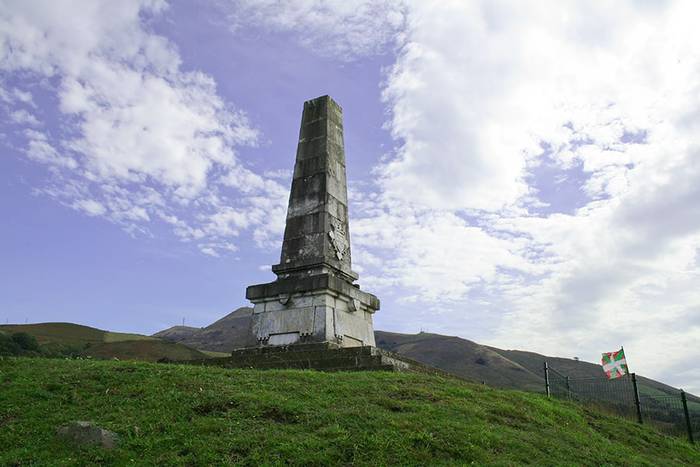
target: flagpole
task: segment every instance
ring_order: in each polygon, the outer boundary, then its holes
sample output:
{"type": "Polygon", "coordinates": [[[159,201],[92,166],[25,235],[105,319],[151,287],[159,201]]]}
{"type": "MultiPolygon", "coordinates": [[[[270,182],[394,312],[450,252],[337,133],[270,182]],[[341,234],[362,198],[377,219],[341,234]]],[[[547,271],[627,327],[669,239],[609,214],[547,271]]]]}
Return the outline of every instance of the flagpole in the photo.
{"type": "Polygon", "coordinates": [[[627,367],[627,374],[631,376],[632,384],[634,395],[635,408],[637,413],[637,419],[638,423],[642,424],[643,422],[639,392],[637,381],[636,374],[631,372],[626,356],[624,352],[624,346],[621,346],[621,350],[624,356],[627,367]]]}
{"type": "Polygon", "coordinates": [[[625,352],[624,351],[624,346],[621,346],[621,350],[622,352],[624,356],[625,354],[625,359],[627,367],[627,370],[628,374],[632,374],[631,373],[628,361],[627,361],[625,352]]]}

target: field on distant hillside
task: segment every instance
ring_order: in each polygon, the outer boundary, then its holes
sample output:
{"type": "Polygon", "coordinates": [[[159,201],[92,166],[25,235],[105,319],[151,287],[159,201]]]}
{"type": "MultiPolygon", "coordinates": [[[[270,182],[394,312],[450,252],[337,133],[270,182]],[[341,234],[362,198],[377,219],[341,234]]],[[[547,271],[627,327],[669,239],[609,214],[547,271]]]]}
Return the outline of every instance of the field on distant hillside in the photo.
{"type": "Polygon", "coordinates": [[[87,343],[114,342],[138,340],[157,340],[156,338],[137,334],[121,333],[102,330],[86,326],[70,323],[40,323],[38,324],[24,324],[0,325],[0,329],[8,333],[22,332],[26,332],[36,337],[40,344],[53,343],[81,345],[87,343]]]}
{"type": "Polygon", "coordinates": [[[211,355],[178,343],[174,343],[154,337],[136,334],[112,332],[72,323],[41,323],[21,325],[0,325],[0,331],[9,334],[23,332],[34,336],[41,346],[41,352],[55,356],[60,355],[69,355],[109,359],[114,358],[130,360],[156,361],[164,358],[172,360],[189,360],[206,358],[211,355]]]}
{"type": "Polygon", "coordinates": [[[232,462],[243,465],[278,464],[312,465],[333,464],[389,465],[466,463],[512,465],[531,463],[542,465],[700,465],[700,449],[680,439],[666,437],[647,427],[537,394],[496,389],[426,374],[377,372],[331,373],[284,370],[229,370],[211,367],[107,361],[6,358],[0,361],[0,465],[115,464],[219,465],[232,462]],[[122,445],[113,451],[70,445],[56,438],[55,429],[62,424],[73,420],[90,420],[121,435],[122,445]]]}

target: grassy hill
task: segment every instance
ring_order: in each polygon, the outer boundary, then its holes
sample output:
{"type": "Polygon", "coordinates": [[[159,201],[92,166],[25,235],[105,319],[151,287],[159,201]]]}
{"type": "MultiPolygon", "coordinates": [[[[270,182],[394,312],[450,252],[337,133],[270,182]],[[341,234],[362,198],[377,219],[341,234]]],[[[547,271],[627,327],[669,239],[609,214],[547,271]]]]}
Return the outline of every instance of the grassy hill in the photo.
{"type": "Polygon", "coordinates": [[[136,334],[112,332],[72,323],[40,323],[38,324],[12,325],[0,325],[0,331],[9,334],[23,332],[34,336],[45,352],[57,354],[70,350],[71,355],[79,355],[97,358],[117,358],[127,360],[133,360],[156,361],[164,358],[172,360],[186,360],[201,359],[209,357],[209,353],[203,352],[184,345],[153,337],[136,334]]]}
{"type": "MultiPolygon", "coordinates": [[[[506,350],[482,345],[457,337],[426,333],[421,333],[413,335],[375,331],[375,337],[378,347],[394,352],[474,381],[481,381],[493,386],[540,392],[544,391],[543,365],[546,360],[550,367],[571,378],[593,378],[604,379],[600,364],[566,358],[546,356],[538,353],[516,350],[506,350]]],[[[638,376],[640,395],[678,396],[678,389],[646,377],[638,376]]],[[[696,396],[689,395],[689,399],[700,401],[696,396]]]]}
{"type": "MultiPolygon", "coordinates": [[[[489,348],[512,361],[516,362],[533,373],[542,374],[543,363],[546,359],[550,367],[572,378],[602,378],[601,365],[572,359],[555,357],[546,357],[538,353],[515,350],[505,350],[489,347],[489,348]]],[[[661,395],[678,394],[677,389],[663,383],[642,376],[638,376],[640,395],[661,395]]]]}
{"type": "Polygon", "coordinates": [[[391,465],[486,464],[511,465],[699,465],[700,449],[681,440],[664,436],[644,426],[536,394],[495,389],[448,378],[415,373],[278,371],[232,370],[209,367],[106,361],[5,358],[0,361],[0,465],[84,465],[88,464],[213,465],[236,463],[243,465],[313,465],[330,464],[391,465]],[[56,427],[73,420],[90,420],[119,434],[123,443],[114,452],[68,444],[55,437],[56,427]]]}
{"type": "Polygon", "coordinates": [[[180,344],[158,340],[149,341],[147,340],[137,340],[135,341],[129,341],[109,342],[93,345],[83,351],[83,355],[101,359],[117,358],[121,360],[137,360],[154,362],[163,359],[168,359],[174,361],[194,360],[207,358],[209,354],[191,348],[180,344]]]}
{"type": "Polygon", "coordinates": [[[235,348],[239,347],[244,340],[249,330],[252,313],[252,307],[241,307],[213,323],[203,328],[196,328],[184,326],[175,326],[159,332],[152,336],[184,344],[197,349],[220,352],[230,352],[235,348]]]}
{"type": "MultiPolygon", "coordinates": [[[[603,377],[600,365],[572,359],[546,356],[532,352],[500,349],[483,345],[458,337],[428,333],[408,334],[395,333],[377,330],[375,334],[376,346],[476,382],[482,382],[492,386],[539,392],[543,392],[545,385],[542,367],[545,360],[555,369],[571,377],[603,377]]],[[[152,336],[193,347],[201,351],[229,352],[240,345],[249,329],[252,309],[248,307],[242,307],[225,316],[209,326],[202,328],[175,326],[157,333],[152,336]]],[[[678,395],[678,390],[657,381],[639,376],[641,395],[678,395]]]]}
{"type": "Polygon", "coordinates": [[[375,339],[378,347],[413,359],[476,382],[483,382],[493,386],[542,392],[545,384],[541,375],[512,361],[490,348],[465,339],[428,333],[421,333],[412,335],[379,331],[375,331],[375,339]]]}
{"type": "Polygon", "coordinates": [[[25,332],[36,337],[40,344],[55,343],[74,345],[82,345],[88,343],[115,342],[139,340],[158,340],[154,337],[135,334],[112,332],[72,323],[58,322],[56,323],[21,324],[0,325],[0,330],[10,333],[25,332]]]}
{"type": "Polygon", "coordinates": [[[155,338],[150,336],[144,336],[140,334],[130,334],[119,332],[112,332],[71,323],[40,323],[36,324],[6,324],[0,325],[0,330],[10,333],[19,332],[25,332],[36,337],[40,344],[52,342],[64,344],[78,344],[104,342],[114,342],[140,340],[155,340],[155,338]]]}

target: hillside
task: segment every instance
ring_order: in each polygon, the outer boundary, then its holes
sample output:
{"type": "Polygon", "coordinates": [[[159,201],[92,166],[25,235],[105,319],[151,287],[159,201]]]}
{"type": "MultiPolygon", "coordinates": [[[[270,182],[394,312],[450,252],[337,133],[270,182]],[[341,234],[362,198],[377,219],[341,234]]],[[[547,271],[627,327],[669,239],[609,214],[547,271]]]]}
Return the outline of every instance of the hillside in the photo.
{"type": "Polygon", "coordinates": [[[354,463],[360,465],[454,464],[545,465],[699,465],[700,450],[681,440],[663,436],[650,428],[537,394],[501,390],[427,374],[370,372],[330,373],[285,370],[230,370],[208,367],[105,361],[8,358],[0,360],[0,447],[0,465],[99,464],[124,465],[134,460],[147,465],[220,465],[230,463],[245,465],[333,465],[354,463]],[[73,420],[90,420],[121,435],[121,446],[112,451],[76,447],[55,438],[56,427],[73,420]]]}
{"type": "Polygon", "coordinates": [[[202,329],[193,327],[177,325],[159,332],[153,335],[152,337],[160,338],[174,342],[180,342],[185,340],[189,338],[198,333],[202,329]]]}
{"type": "Polygon", "coordinates": [[[252,312],[252,307],[241,307],[202,329],[182,326],[175,326],[159,332],[152,336],[181,343],[191,347],[203,350],[222,352],[230,352],[237,347],[237,343],[244,342],[245,336],[249,329],[252,312]]]}
{"type": "MultiPolygon", "coordinates": [[[[542,374],[542,370],[545,359],[550,367],[560,372],[573,378],[601,378],[601,365],[572,359],[553,357],[546,357],[538,353],[515,350],[505,350],[489,347],[489,348],[534,373],[542,374]]],[[[641,395],[654,395],[677,394],[677,389],[663,383],[642,376],[638,376],[639,387],[641,395]]],[[[689,395],[690,398],[697,399],[695,396],[689,395]]]]}
{"type": "MultiPolygon", "coordinates": [[[[491,386],[539,392],[544,392],[543,362],[548,361],[551,367],[571,376],[602,377],[600,365],[571,359],[545,356],[537,353],[514,350],[504,350],[479,344],[459,337],[428,333],[410,334],[375,331],[375,339],[378,347],[407,357],[475,382],[482,382],[491,386]]],[[[238,309],[205,328],[176,326],[157,333],[152,336],[180,343],[204,351],[229,352],[239,346],[250,325],[252,309],[248,307],[238,309]]],[[[677,389],[645,377],[639,377],[640,393],[645,394],[678,394],[677,389]]]]}
{"type": "Polygon", "coordinates": [[[410,358],[477,382],[484,382],[493,386],[512,388],[535,391],[542,391],[543,385],[541,376],[508,359],[491,349],[471,341],[460,338],[427,333],[413,335],[376,331],[375,338],[378,347],[410,358]]]}
{"type": "Polygon", "coordinates": [[[166,359],[174,361],[195,360],[207,358],[208,354],[191,348],[184,345],[166,341],[158,340],[149,341],[141,340],[131,341],[109,342],[93,345],[83,351],[83,355],[103,359],[117,358],[121,360],[137,360],[155,362],[162,359],[166,359]]]}
{"type": "Polygon", "coordinates": [[[122,341],[145,340],[156,340],[152,337],[136,334],[121,333],[101,330],[87,326],[72,323],[60,322],[55,323],[17,324],[0,325],[0,330],[10,333],[25,332],[36,337],[40,344],[57,343],[71,345],[83,345],[87,343],[116,342],[122,341]]]}
{"type": "Polygon", "coordinates": [[[208,358],[208,354],[179,343],[172,342],[154,337],[135,334],[111,332],[72,323],[40,323],[38,324],[12,325],[0,325],[0,331],[8,334],[24,332],[35,337],[45,353],[56,355],[67,354],[98,358],[115,358],[129,360],[157,361],[161,359],[178,360],[188,360],[208,358]]]}

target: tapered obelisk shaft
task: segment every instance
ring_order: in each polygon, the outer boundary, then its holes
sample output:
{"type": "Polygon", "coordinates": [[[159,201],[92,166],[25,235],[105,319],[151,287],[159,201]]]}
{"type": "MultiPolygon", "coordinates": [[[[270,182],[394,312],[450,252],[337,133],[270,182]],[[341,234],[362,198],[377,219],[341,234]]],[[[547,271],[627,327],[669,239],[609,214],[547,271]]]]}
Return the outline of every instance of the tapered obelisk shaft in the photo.
{"type": "Polygon", "coordinates": [[[351,270],[351,256],[347,201],[347,189],[343,132],[342,108],[327,95],[305,102],[303,111],[293,179],[290,193],[284,240],[281,253],[280,264],[274,266],[273,270],[279,277],[290,277],[330,272],[350,281],[357,279],[357,275],[351,270]]]}

